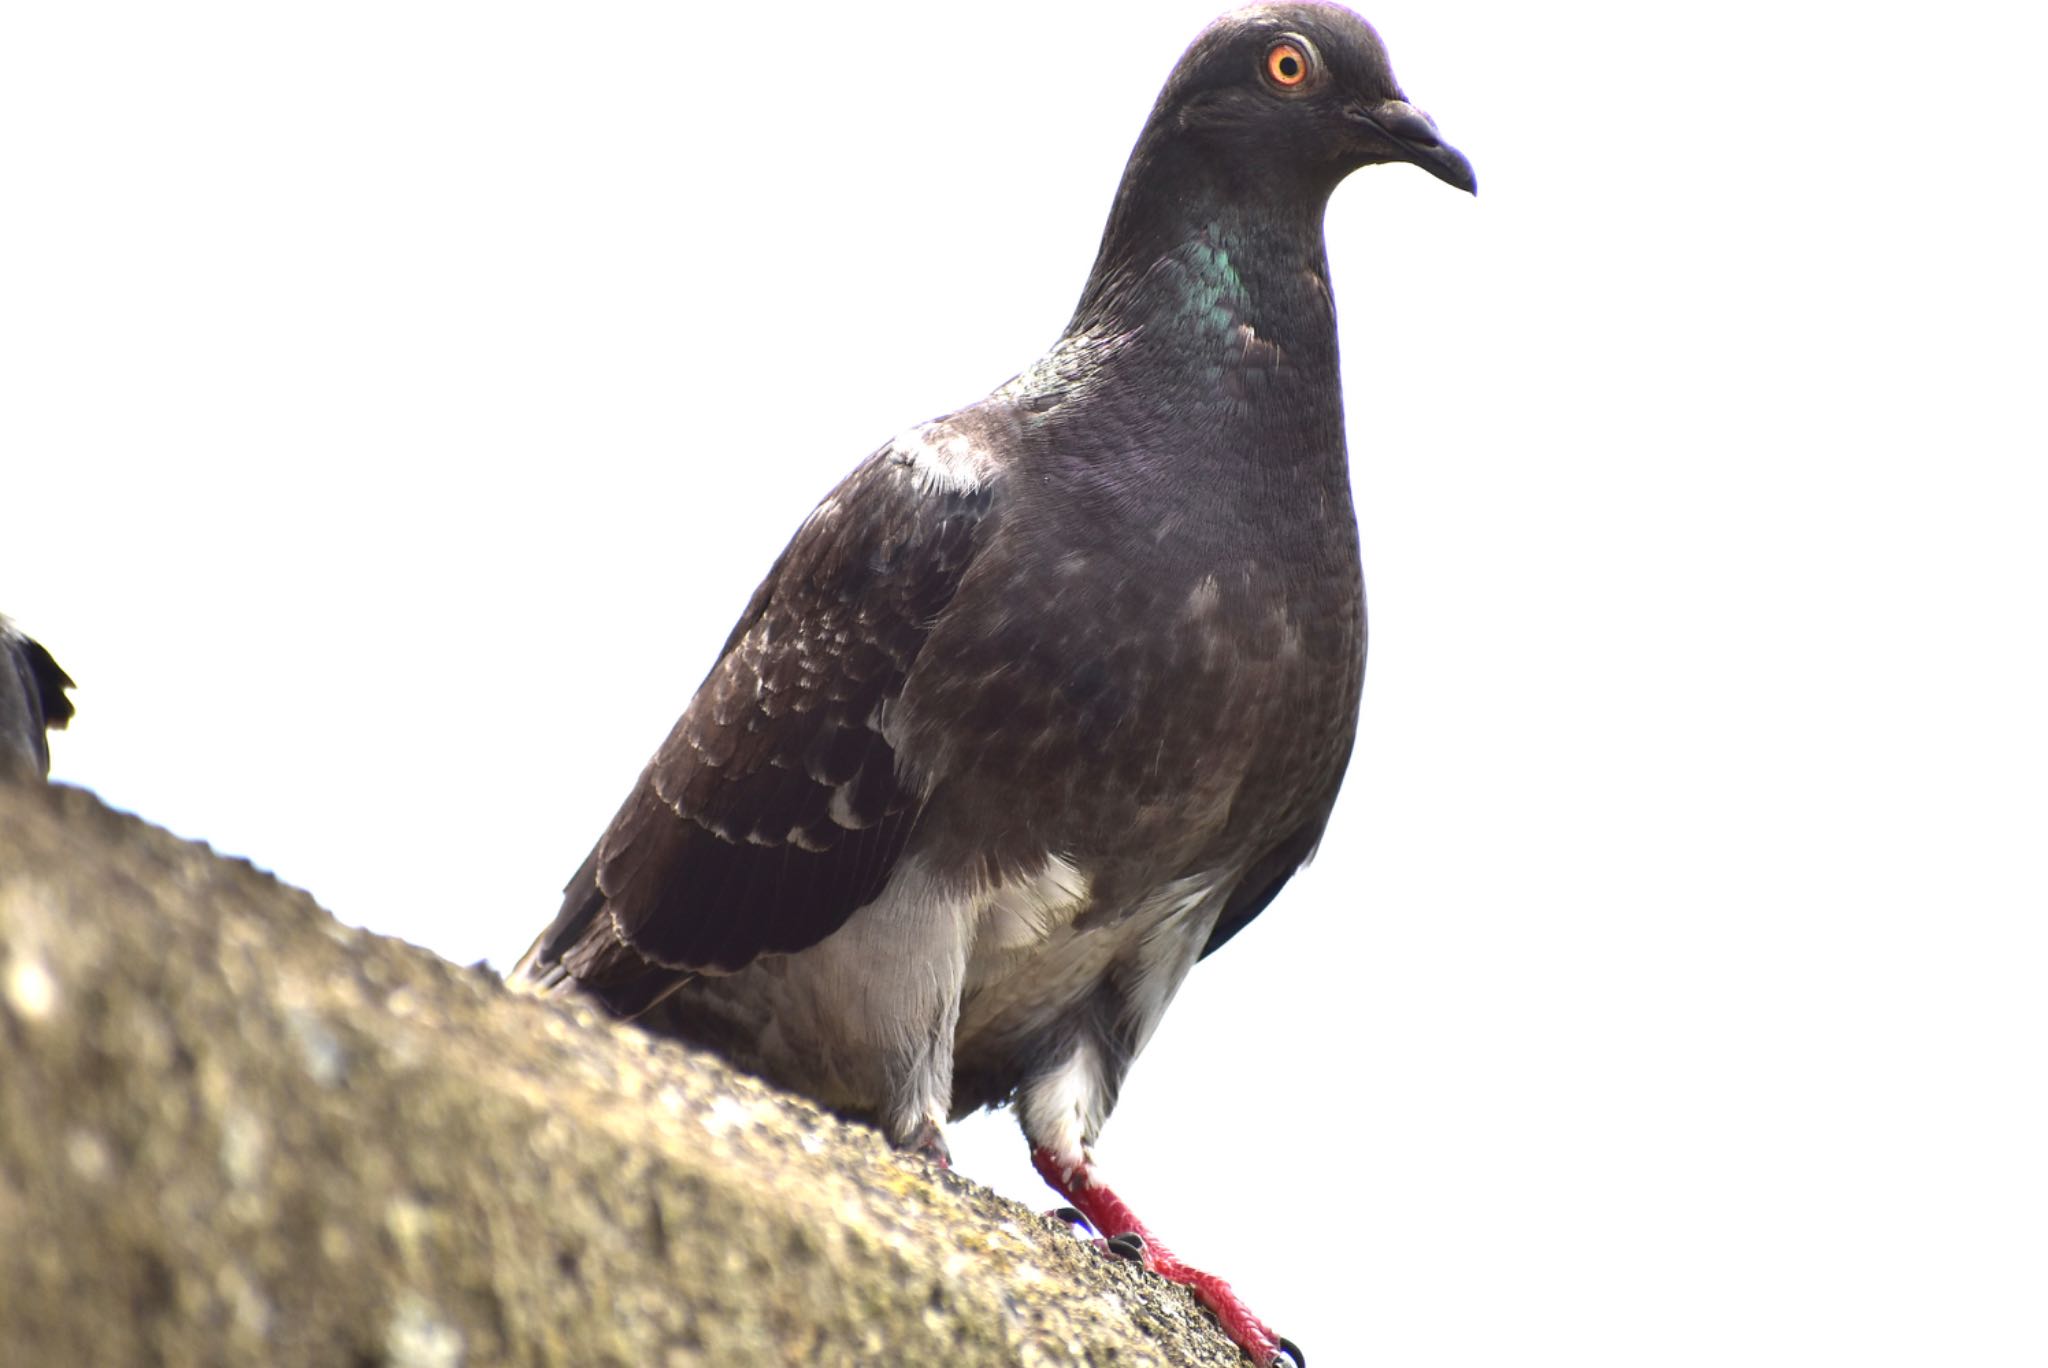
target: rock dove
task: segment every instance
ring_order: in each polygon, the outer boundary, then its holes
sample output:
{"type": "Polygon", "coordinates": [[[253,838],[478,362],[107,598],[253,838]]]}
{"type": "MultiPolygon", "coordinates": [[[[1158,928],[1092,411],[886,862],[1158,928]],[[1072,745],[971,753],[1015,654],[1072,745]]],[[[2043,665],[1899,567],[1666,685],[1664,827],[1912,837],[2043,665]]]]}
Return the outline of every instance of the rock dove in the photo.
{"type": "Polygon", "coordinates": [[[0,777],[47,778],[50,762],[46,730],[65,728],[75,711],[66,691],[76,685],[37,641],[23,634],[6,618],[0,615],[0,777]]]}
{"type": "Polygon", "coordinates": [[[1471,192],[1473,170],[1400,91],[1376,32],[1349,11],[1316,3],[1239,9],[1206,28],[1173,70],[1135,146],[1075,315],[1051,350],[983,401],[910,429],[865,459],[804,521],[748,604],[695,696],[568,887],[561,910],[512,973],[527,991],[579,993],[845,1112],[873,1119],[895,1144],[944,1160],[943,1124],[980,1107],[1014,1103],[1040,1173],[1102,1233],[1199,1295],[1258,1363],[1279,1362],[1283,1343],[1219,1280],[1180,1263],[1103,1182],[1089,1149],[1184,974],[1259,915],[1318,845],[1353,745],[1366,626],[1322,223],[1327,196],[1355,168],[1404,161],[1471,192]]]}

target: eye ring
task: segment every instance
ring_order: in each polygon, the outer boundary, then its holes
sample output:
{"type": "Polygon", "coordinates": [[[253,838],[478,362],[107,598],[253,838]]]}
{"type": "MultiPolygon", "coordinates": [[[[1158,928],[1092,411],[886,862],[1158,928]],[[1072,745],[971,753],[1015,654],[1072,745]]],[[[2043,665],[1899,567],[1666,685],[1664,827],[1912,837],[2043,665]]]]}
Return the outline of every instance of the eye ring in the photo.
{"type": "Polygon", "coordinates": [[[1282,36],[1268,47],[1262,65],[1262,72],[1271,85],[1282,91],[1299,91],[1307,86],[1315,69],[1313,50],[1305,40],[1291,34],[1282,36]]]}

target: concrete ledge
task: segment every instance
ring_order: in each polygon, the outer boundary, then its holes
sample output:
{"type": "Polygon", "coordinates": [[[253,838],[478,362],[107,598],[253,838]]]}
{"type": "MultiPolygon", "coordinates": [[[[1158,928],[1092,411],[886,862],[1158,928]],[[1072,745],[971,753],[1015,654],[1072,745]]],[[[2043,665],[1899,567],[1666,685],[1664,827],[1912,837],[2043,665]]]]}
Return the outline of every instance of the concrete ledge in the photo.
{"type": "Polygon", "coordinates": [[[487,972],[459,969],[416,947],[340,926],[305,894],[67,789],[0,782],[0,1364],[675,1365],[1242,1365],[1244,1360],[1184,1292],[1091,1250],[1034,1213],[891,1151],[876,1137],[697,1055],[590,1014],[509,996],[487,972]]]}

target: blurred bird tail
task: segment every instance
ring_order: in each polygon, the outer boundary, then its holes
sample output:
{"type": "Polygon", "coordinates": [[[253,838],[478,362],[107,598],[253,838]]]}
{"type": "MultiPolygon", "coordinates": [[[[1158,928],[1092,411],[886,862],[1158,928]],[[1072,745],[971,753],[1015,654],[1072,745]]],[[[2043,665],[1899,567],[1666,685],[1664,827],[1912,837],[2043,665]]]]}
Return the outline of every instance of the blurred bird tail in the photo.
{"type": "Polygon", "coordinates": [[[546,953],[549,938],[544,934],[535,941],[505,977],[506,988],[518,993],[537,996],[555,996],[573,989],[576,982],[559,960],[548,957],[546,953]]]}
{"type": "Polygon", "coordinates": [[[596,880],[597,853],[594,849],[564,890],[564,904],[554,921],[539,935],[505,977],[506,986],[513,991],[536,996],[560,996],[574,991],[578,983],[563,962],[564,955],[583,938],[604,905],[596,880]]]}
{"type": "Polygon", "coordinates": [[[562,909],[505,977],[506,986],[516,993],[546,997],[581,997],[619,1017],[634,1019],[691,980],[695,975],[648,961],[615,933],[605,913],[605,899],[596,882],[595,850],[566,887],[562,909]]]}

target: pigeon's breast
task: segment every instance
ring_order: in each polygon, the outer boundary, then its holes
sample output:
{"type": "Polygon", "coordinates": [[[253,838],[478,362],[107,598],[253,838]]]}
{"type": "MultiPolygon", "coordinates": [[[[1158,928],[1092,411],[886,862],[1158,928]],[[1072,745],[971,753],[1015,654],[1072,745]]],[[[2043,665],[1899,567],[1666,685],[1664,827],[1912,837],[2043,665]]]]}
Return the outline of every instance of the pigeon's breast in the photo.
{"type": "Polygon", "coordinates": [[[1033,869],[1049,852],[1085,864],[1110,903],[1142,896],[1159,882],[1251,858],[1335,785],[1355,720],[1364,645],[1355,534],[1348,529],[1319,555],[1291,556],[1270,543],[1208,535],[1198,509],[1127,524],[1073,516],[1060,529],[1019,532],[1012,517],[973,570],[925,648],[890,724],[898,751],[930,788],[924,844],[940,855],[999,869],[1033,869]]]}

